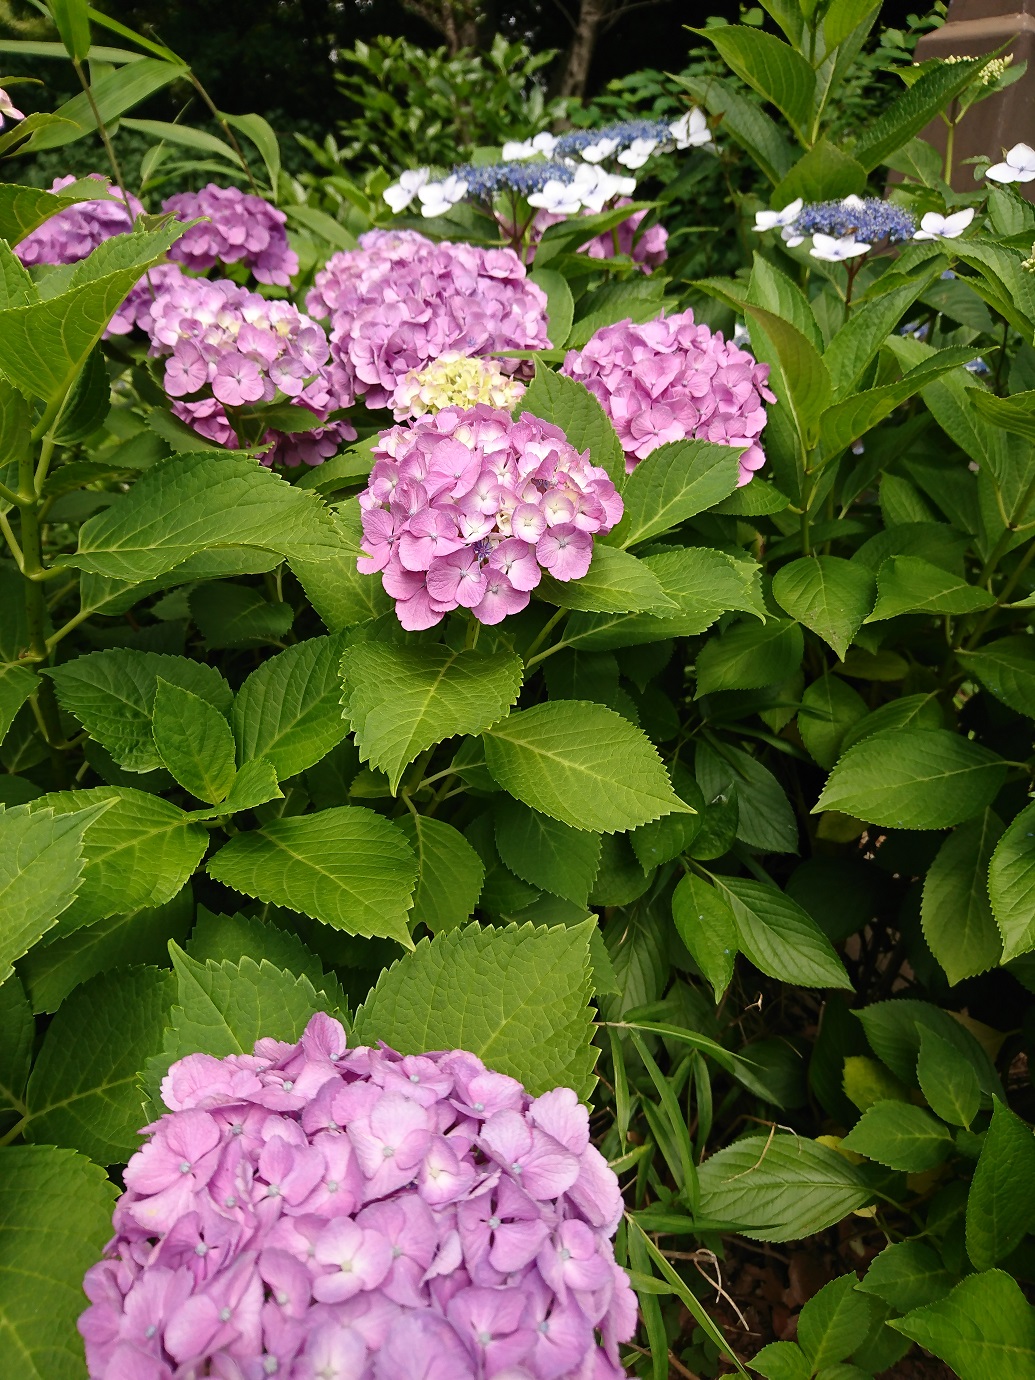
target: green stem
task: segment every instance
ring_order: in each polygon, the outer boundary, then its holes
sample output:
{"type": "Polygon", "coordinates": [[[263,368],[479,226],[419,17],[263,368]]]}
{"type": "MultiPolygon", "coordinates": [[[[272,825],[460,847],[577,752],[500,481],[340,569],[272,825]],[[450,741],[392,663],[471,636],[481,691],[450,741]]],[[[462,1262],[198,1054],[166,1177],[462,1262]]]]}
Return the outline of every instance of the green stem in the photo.
{"type": "Polygon", "coordinates": [[[955,121],[949,120],[946,137],[946,146],[943,179],[947,184],[951,185],[951,180],[954,151],[954,143],[956,127],[955,121]]]}
{"type": "MultiPolygon", "coordinates": [[[[246,158],[230,126],[213,102],[202,84],[191,69],[189,71],[189,79],[215,119],[219,124],[238,158],[247,177],[253,193],[257,195],[261,195],[246,158]]],[[[276,187],[271,187],[272,194],[276,199],[277,191],[276,187]]]]}
{"type": "Polygon", "coordinates": [[[73,65],[91,109],[98,132],[114,175],[114,179],[122,195],[127,214],[130,215],[129,206],[129,199],[115,151],[96,102],[91,85],[84,74],[80,61],[73,57],[73,65]]]}
{"type": "Polygon", "coordinates": [[[543,659],[534,655],[563,617],[567,614],[568,610],[558,609],[547,622],[525,652],[523,659],[527,668],[535,661],[543,659]]]}

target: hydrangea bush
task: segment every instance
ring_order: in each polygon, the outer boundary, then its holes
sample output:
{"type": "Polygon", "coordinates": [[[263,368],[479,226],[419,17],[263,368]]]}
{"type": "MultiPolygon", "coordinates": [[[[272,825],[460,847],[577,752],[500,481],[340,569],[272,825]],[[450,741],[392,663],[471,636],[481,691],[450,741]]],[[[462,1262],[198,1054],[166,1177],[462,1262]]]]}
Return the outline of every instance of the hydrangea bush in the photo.
{"type": "Polygon", "coordinates": [[[51,115],[0,92],[0,938],[0,1375],[109,1380],[607,1380],[752,1371],[773,1380],[874,1380],[924,1350],[963,1380],[1025,1380],[1033,1373],[1031,1047],[1035,537],[1035,212],[1021,194],[1035,159],[1023,143],[962,166],[922,138],[939,111],[953,127],[1018,70],[992,57],[901,66],[901,95],[834,147],[831,100],[858,67],[874,18],[844,5],[781,7],[777,21],[702,30],[735,79],[684,74],[681,118],[556,134],[530,122],[471,166],[292,179],[261,115],[219,115],[219,136],[147,119],[149,183],[126,187],[118,145],[139,91],[183,81],[187,65],[148,39],[137,62],[92,42],[111,19],[76,2],[51,7],[62,46],[96,85],[51,115]],[[686,243],[701,232],[656,191],[662,165],[687,187],[718,166],[735,196],[742,271],[688,281],[686,243]],[[17,159],[85,137],[96,106],[112,180],[30,187],[17,159]],[[167,148],[203,145],[211,185],[164,208],[167,148]]]}

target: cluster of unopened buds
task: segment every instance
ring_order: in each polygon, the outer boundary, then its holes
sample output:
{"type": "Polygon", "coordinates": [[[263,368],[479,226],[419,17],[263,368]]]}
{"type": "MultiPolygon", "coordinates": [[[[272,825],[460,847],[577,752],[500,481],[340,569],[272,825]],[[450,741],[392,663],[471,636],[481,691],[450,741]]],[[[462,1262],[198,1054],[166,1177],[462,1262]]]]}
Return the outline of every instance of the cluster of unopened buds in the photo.
{"type": "MultiPolygon", "coordinates": [[[[352,392],[374,408],[403,409],[413,376],[445,355],[489,355],[508,350],[536,350],[548,347],[546,294],[528,278],[525,267],[513,250],[442,241],[437,243],[412,231],[373,231],[360,236],[359,249],[335,254],[318,274],[305,304],[312,317],[330,318],[332,358],[340,368],[352,392]]],[[[520,366],[518,360],[502,361],[504,372],[515,372],[520,366]]]]}
{"type": "Polygon", "coordinates": [[[418,371],[413,371],[400,382],[395,393],[395,421],[400,422],[452,407],[468,408],[480,403],[510,412],[525,392],[525,384],[506,375],[495,360],[449,352],[418,371]]]}
{"type": "Polygon", "coordinates": [[[410,169],[384,191],[384,199],[396,215],[417,201],[424,217],[440,216],[468,197],[492,202],[500,193],[516,193],[534,207],[567,216],[585,211],[598,212],[613,198],[633,195],[637,181],[627,174],[644,166],[655,153],[699,147],[715,147],[704,112],[694,108],[675,121],[653,120],[627,120],[595,130],[574,130],[558,136],[543,132],[527,140],[504,143],[500,163],[459,165],[443,178],[434,178],[429,168],[410,169]],[[607,171],[603,165],[612,161],[621,171],[607,171]]]}
{"type": "Polygon", "coordinates": [[[623,447],[629,472],[662,444],[692,438],[745,448],[739,460],[739,484],[746,484],[765,461],[758,439],[767,421],[764,403],[777,400],[768,387],[769,367],[693,318],[690,310],[642,324],[625,321],[598,330],[581,351],[569,351],[561,372],[584,383],[600,402],[614,426],[623,447]]]}
{"type": "Polygon", "coordinates": [[[946,215],[935,212],[924,213],[918,226],[912,214],[896,204],[877,198],[863,198],[852,195],[839,200],[806,204],[800,197],[781,209],[756,212],[754,228],[758,233],[778,229],[787,247],[795,247],[811,236],[810,256],[828,262],[840,262],[861,257],[882,241],[892,244],[910,241],[958,239],[972,222],[975,213],[972,207],[946,215]]]}
{"type": "Polygon", "coordinates": [[[562,582],[584,577],[592,559],[593,535],[609,532],[622,517],[623,503],[606,471],[590,462],[589,452],[578,453],[559,428],[526,413],[515,421],[509,413],[481,403],[472,408],[451,407],[381,433],[368,486],[360,495],[364,554],[357,563],[362,574],[381,573],[384,589],[395,602],[399,622],[410,631],[434,626],[452,609],[468,608],[482,624],[495,624],[525,608],[544,571],[562,582]]]}
{"type": "MultiPolygon", "coordinates": [[[[323,328],[286,301],[270,301],[228,281],[191,278],[175,270],[175,280],[164,284],[150,303],[143,323],[152,341],[151,355],[166,356],[164,387],[174,401],[173,412],[200,434],[222,445],[234,444],[235,434],[230,413],[279,400],[291,401],[325,422],[329,413],[354,402],[346,374],[330,360],[329,344],[323,328]]],[[[264,457],[266,464],[318,464],[336,451],[342,441],[355,439],[355,430],[343,421],[332,421],[321,427],[289,433],[267,432],[262,439],[273,447],[264,457]]]]}
{"type": "Polygon", "coordinates": [[[514,1078],[489,1071],[475,1055],[459,1050],[405,1058],[385,1047],[348,1049],[341,1023],[318,1013],[296,1044],[260,1039],[252,1055],[190,1056],[173,1065],[161,1088],[169,1113],[145,1129],[150,1138],[130,1161],[114,1216],[115,1236],[84,1282],[90,1305],[79,1321],[90,1380],[182,1380],[203,1375],[248,1380],[622,1380],[618,1346],[635,1332],[636,1304],[627,1276],[616,1264],[611,1239],[623,1212],[618,1180],[590,1140],[588,1114],[571,1089],[558,1088],[533,1099],[514,1078]]]}

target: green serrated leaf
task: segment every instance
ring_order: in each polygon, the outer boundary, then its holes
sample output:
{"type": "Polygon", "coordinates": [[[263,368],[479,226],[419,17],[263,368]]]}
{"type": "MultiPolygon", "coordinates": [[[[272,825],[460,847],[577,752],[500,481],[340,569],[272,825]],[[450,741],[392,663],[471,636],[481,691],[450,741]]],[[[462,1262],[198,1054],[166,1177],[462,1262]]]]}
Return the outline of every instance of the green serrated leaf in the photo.
{"type": "Polygon", "coordinates": [[[1035,947],[1035,804],[1030,804],[1010,823],[995,849],[989,868],[988,891],[993,914],[1003,940],[1003,964],[1035,947]]]}
{"type": "Polygon", "coordinates": [[[353,727],[362,760],[387,773],[393,794],[397,789],[405,767],[426,748],[458,734],[478,734],[504,716],[519,694],[524,670],[518,657],[505,652],[485,653],[474,650],[454,651],[444,646],[401,647],[386,643],[358,642],[345,649],[341,666],[344,683],[343,708],[353,727]]]}
{"type": "Polygon", "coordinates": [[[411,947],[407,918],[416,879],[416,860],[406,840],[390,822],[364,807],[341,807],[303,816],[274,819],[258,831],[238,834],[208,861],[209,875],[241,893],[292,909],[352,934],[393,938],[407,947],[411,947]]]}
{"type": "Polygon", "coordinates": [[[878,599],[866,622],[870,623],[892,618],[904,613],[947,614],[965,614],[992,607],[995,598],[986,590],[953,576],[929,562],[914,556],[895,556],[884,562],[877,574],[878,599]]]}
{"type": "Polygon", "coordinates": [[[537,360],[535,377],[518,404],[518,414],[528,413],[559,426],[571,444],[579,451],[589,450],[592,463],[605,469],[620,491],[625,482],[625,455],[615,429],[598,400],[583,383],[555,372],[537,360]]]}
{"type": "Polygon", "coordinates": [[[32,1008],[21,982],[17,976],[9,976],[0,986],[0,1116],[6,1129],[13,1113],[17,1119],[25,1112],[24,1091],[31,1066],[36,1032],[32,1008]]]}
{"type": "Polygon", "coordinates": [[[997,1269],[965,1278],[944,1298],[888,1324],[945,1361],[960,1380],[1029,1380],[1035,1368],[1035,1312],[1014,1279],[997,1269]]]}
{"type": "Polygon", "coordinates": [[[689,809],[675,793],[661,759],[650,740],[630,722],[606,707],[586,701],[554,701],[515,713],[482,735],[488,769],[498,784],[529,807],[577,829],[601,833],[624,831],[671,813],[685,813],[689,809]]]}
{"type": "Polygon", "coordinates": [[[764,626],[741,622],[706,642],[698,655],[695,665],[697,684],[696,698],[721,690],[752,689],[785,681],[798,669],[804,654],[804,642],[800,625],[789,620],[771,619],[764,626]]]}
{"type": "Polygon", "coordinates": [[[622,495],[625,506],[624,516],[607,539],[609,543],[626,548],[643,542],[710,508],[733,493],[737,486],[741,448],[699,440],[684,440],[664,443],[638,464],[626,481],[622,495]]]}
{"type": "Polygon", "coordinates": [[[718,744],[714,747],[703,741],[698,744],[694,757],[694,772],[706,800],[729,797],[736,791],[739,807],[737,838],[750,847],[766,852],[796,853],[798,849],[798,824],[793,810],[779,781],[763,764],[746,752],[727,743],[718,744]]]}
{"type": "Polygon", "coordinates": [[[806,1302],[798,1317],[798,1340],[816,1372],[845,1360],[864,1340],[869,1332],[874,1313],[874,1301],[856,1290],[857,1276],[853,1273],[830,1281],[806,1302]]]}
{"type": "Polygon", "coordinates": [[[875,1295],[898,1311],[908,1312],[931,1303],[947,1294],[952,1286],[953,1278],[935,1251],[923,1242],[911,1240],[888,1245],[875,1258],[858,1286],[861,1290],[875,1295]]]}
{"type": "Polygon", "coordinates": [[[924,882],[921,915],[924,935],[932,952],[944,969],[951,985],[983,972],[999,963],[1002,952],[1002,940],[994,919],[988,895],[989,864],[995,847],[1003,832],[1003,823],[991,809],[985,809],[981,814],[961,825],[943,842],[924,882]]]}
{"type": "Polygon", "coordinates": [[[501,860],[515,875],[539,889],[585,907],[599,867],[601,848],[600,835],[580,830],[539,813],[509,796],[501,796],[494,802],[495,840],[501,860]]]}
{"type": "Polygon", "coordinates": [[[678,606],[665,592],[657,576],[648,564],[621,549],[598,542],[594,545],[591,563],[585,577],[562,583],[544,572],[536,591],[537,597],[562,608],[576,609],[587,612],[637,612],[649,610],[660,614],[677,612],[678,606]]]}
{"type": "Polygon", "coordinates": [[[159,677],[154,701],[152,727],[155,743],[162,761],[180,785],[198,799],[213,805],[224,800],[236,775],[234,738],[225,716],[198,696],[159,677]]]}
{"type": "Polygon", "coordinates": [[[844,1147],[890,1168],[910,1173],[920,1173],[938,1167],[952,1150],[952,1137],[944,1125],[922,1109],[896,1099],[878,1102],[869,1107],[842,1143],[844,1147]]]}
{"type": "Polygon", "coordinates": [[[917,1076],[922,1091],[933,1112],[943,1120],[958,1126],[969,1127],[978,1111],[980,1103],[980,1088],[976,1072],[972,1065],[960,1060],[954,1047],[933,1031],[927,1029],[922,1032],[917,1068],[917,1076]]]}
{"type": "Polygon", "coordinates": [[[677,932],[713,990],[717,1005],[731,980],[738,947],[737,927],[730,907],[716,888],[694,874],[687,874],[681,878],[672,895],[672,913],[677,932]]]}
{"type": "Polygon", "coordinates": [[[867,715],[866,701],[841,678],[827,673],[808,685],[803,693],[797,723],[799,733],[806,748],[818,764],[828,770],[834,766],[839,756],[845,736],[853,726],[867,715]]]}
{"type": "Polygon", "coordinates": [[[247,678],[235,698],[232,719],[241,763],[262,757],[273,765],[280,779],[285,780],[315,765],[346,736],[349,726],[341,711],[338,667],[341,654],[340,637],[320,637],[293,646],[266,661],[247,678]]]}
{"type": "Polygon", "coordinates": [[[773,582],[773,596],[786,612],[824,639],[841,659],[873,605],[874,581],[869,572],[856,563],[836,556],[821,555],[798,559],[778,570],[773,582]]]}
{"type": "Polygon", "coordinates": [[[715,876],[712,880],[731,909],[738,936],[738,947],[759,970],[781,981],[808,987],[851,988],[851,984],[832,946],[817,924],[805,910],[778,888],[748,879],[715,876]]]}
{"type": "Polygon", "coordinates": [[[535,929],[531,924],[498,928],[465,927],[421,942],[414,952],[387,969],[355,1017],[355,1036],[361,1044],[382,1040],[404,1054],[459,1047],[477,1054],[492,1069],[519,1079],[534,1095],[560,1085],[571,1087],[585,1100],[594,1086],[591,1012],[588,1005],[591,989],[589,941],[593,920],[576,926],[535,929]]]}
{"type": "Polygon", "coordinates": [[[1017,712],[1035,718],[1035,649],[1032,645],[1033,639],[1025,634],[998,639],[974,651],[957,650],[956,655],[967,672],[975,676],[985,688],[1017,712]]]}
{"type": "Polygon", "coordinates": [[[272,763],[267,758],[256,758],[243,764],[236,772],[229,790],[220,807],[220,813],[229,815],[246,810],[254,809],[273,800],[284,798],[279,786],[278,775],[272,763]]]}
{"type": "Polygon", "coordinates": [[[36,690],[38,683],[34,674],[27,667],[7,664],[0,666],[0,744],[11,727],[20,708],[36,690]]]}
{"type": "Polygon", "coordinates": [[[418,860],[418,878],[411,917],[414,924],[423,923],[432,934],[455,929],[469,919],[480,897],[486,875],[486,868],[473,846],[450,824],[422,815],[413,815],[397,821],[397,826],[409,842],[418,860]]]}
{"type": "Polygon", "coordinates": [[[208,650],[236,647],[254,647],[269,643],[276,643],[288,633],[294,620],[294,610],[288,603],[268,601],[258,589],[229,582],[216,581],[201,585],[192,592],[190,598],[191,615],[203,637],[208,650]]]}
{"type": "Polygon", "coordinates": [[[967,1200],[966,1223],[967,1252],[975,1268],[981,1270],[990,1268],[1009,1254],[1035,1225],[1035,1131],[1000,1100],[994,1099],[991,1124],[985,1135],[967,1200]]]}

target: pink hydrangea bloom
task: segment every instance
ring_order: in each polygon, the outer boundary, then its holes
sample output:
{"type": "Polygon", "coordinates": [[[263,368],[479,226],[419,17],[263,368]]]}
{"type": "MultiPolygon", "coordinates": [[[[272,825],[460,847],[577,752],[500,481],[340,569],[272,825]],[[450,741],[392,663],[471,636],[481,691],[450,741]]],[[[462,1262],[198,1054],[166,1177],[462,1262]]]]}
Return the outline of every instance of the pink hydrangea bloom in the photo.
{"type": "Polygon", "coordinates": [[[636,1330],[636,1301],[610,1243],[623,1209],[617,1180],[589,1139],[588,1113],[569,1088],[534,1097],[463,1050],[404,1057],[386,1047],[349,1049],[340,1023],[317,1013],[296,1045],[261,1039],[250,1056],[189,1056],[173,1065],[161,1088],[170,1112],[145,1129],[150,1138],[129,1162],[114,1216],[115,1236],[83,1282],[90,1304],[79,1320],[91,1380],[179,1380],[202,1375],[248,1380],[622,1380],[617,1346],[636,1330]]]}
{"type": "MultiPolygon", "coordinates": [[[[86,257],[103,242],[115,235],[129,233],[136,217],[144,212],[144,206],[130,193],[127,207],[118,188],[112,187],[107,178],[97,174],[89,174],[112,199],[80,202],[51,217],[16,245],[15,252],[24,265],[75,263],[86,257]]],[[[56,194],[77,181],[73,174],[55,180],[49,190],[56,194]]]]}
{"type": "Polygon", "coordinates": [[[769,367],[704,325],[695,323],[691,310],[638,325],[628,320],[598,330],[581,351],[569,351],[561,372],[584,383],[600,402],[615,426],[625,452],[628,472],[661,444],[690,437],[746,448],[740,458],[740,485],[746,484],[766,460],[758,439],[767,419],[764,403],[777,401],[768,386],[769,367]]]}
{"type": "MultiPolygon", "coordinates": [[[[330,317],[332,357],[348,375],[356,395],[373,408],[405,406],[398,389],[415,372],[445,354],[486,355],[505,350],[547,348],[546,294],[526,277],[526,269],[513,250],[432,241],[413,231],[372,231],[360,237],[360,249],[335,254],[321,272],[307,298],[307,309],[314,317],[330,317]]],[[[518,361],[502,360],[501,366],[510,373],[518,369],[518,361]]]]}
{"type": "Polygon", "coordinates": [[[362,574],[381,572],[384,589],[395,600],[398,619],[408,631],[435,626],[449,610],[469,608],[482,623],[494,624],[526,607],[544,569],[561,582],[583,577],[591,562],[594,533],[607,533],[622,517],[623,503],[605,470],[590,463],[589,453],[576,451],[559,428],[525,413],[516,422],[509,413],[480,403],[470,409],[450,407],[380,434],[368,487],[358,496],[363,516],[364,554],[357,563],[362,574]]]}
{"type": "MultiPolygon", "coordinates": [[[[220,445],[236,445],[233,429],[225,410],[274,400],[278,392],[324,421],[330,412],[354,402],[347,374],[331,360],[325,330],[286,301],[269,301],[228,281],[190,278],[171,265],[156,296],[141,301],[135,319],[151,337],[151,355],[166,356],[165,387],[173,401],[173,412],[197,432],[220,445]],[[205,389],[210,395],[194,398],[205,389]]],[[[275,443],[263,458],[265,464],[317,465],[337,452],[342,442],[355,439],[356,431],[345,421],[335,421],[308,431],[290,433],[266,432],[265,441],[275,443]]]]}
{"type": "Polygon", "coordinates": [[[198,272],[208,271],[217,263],[229,264],[243,262],[259,282],[287,287],[298,270],[299,262],[287,239],[285,214],[259,196],[247,194],[235,187],[225,188],[210,183],[198,192],[186,192],[169,197],[162,207],[185,222],[203,218],[202,222],[189,229],[169,251],[169,257],[198,272]]]}

